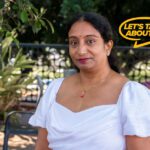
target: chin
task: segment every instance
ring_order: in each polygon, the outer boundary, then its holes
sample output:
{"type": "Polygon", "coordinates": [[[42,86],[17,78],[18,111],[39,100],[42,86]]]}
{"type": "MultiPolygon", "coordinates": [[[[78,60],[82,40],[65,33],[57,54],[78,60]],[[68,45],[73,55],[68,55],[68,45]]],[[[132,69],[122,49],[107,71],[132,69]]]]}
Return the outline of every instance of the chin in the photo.
{"type": "Polygon", "coordinates": [[[76,66],[80,69],[79,70],[87,71],[91,71],[93,67],[91,66],[87,66],[83,65],[85,66],[76,66]]]}

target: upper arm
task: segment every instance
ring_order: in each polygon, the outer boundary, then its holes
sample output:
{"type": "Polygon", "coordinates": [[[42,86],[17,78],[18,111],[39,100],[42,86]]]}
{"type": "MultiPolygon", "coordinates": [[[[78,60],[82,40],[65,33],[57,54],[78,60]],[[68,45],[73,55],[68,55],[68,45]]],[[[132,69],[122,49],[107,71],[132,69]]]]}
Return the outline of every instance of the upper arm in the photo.
{"type": "Polygon", "coordinates": [[[150,137],[145,137],[131,136],[126,136],[126,142],[127,150],[150,150],[150,137]]]}
{"type": "Polygon", "coordinates": [[[47,132],[48,131],[44,128],[39,128],[38,131],[38,137],[37,138],[35,150],[43,150],[41,149],[46,150],[52,150],[48,148],[47,132]]]}

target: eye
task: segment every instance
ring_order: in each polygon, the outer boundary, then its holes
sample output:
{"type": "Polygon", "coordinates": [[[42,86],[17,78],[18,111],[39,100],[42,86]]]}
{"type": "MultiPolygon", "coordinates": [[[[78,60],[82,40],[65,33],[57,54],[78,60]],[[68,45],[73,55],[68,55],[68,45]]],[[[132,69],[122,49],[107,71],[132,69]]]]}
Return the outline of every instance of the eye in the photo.
{"type": "Polygon", "coordinates": [[[73,47],[74,48],[78,46],[78,41],[76,40],[70,40],[69,42],[69,46],[73,47]]]}
{"type": "Polygon", "coordinates": [[[87,45],[91,46],[92,45],[97,41],[94,39],[87,39],[86,41],[87,45]]]}

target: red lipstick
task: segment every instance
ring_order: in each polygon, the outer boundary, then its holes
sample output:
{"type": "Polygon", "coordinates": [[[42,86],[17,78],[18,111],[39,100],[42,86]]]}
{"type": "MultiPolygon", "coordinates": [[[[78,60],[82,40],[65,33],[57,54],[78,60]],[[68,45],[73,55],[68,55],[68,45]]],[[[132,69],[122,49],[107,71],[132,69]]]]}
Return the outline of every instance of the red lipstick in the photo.
{"type": "Polygon", "coordinates": [[[89,59],[90,58],[81,58],[77,60],[80,62],[78,63],[85,64],[86,64],[89,59]]]}

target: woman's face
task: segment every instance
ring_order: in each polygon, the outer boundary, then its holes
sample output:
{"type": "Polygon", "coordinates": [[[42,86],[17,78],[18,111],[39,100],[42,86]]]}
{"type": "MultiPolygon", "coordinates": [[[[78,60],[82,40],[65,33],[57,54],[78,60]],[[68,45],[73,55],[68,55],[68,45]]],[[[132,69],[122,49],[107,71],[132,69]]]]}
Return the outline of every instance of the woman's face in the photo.
{"type": "Polygon", "coordinates": [[[68,32],[69,42],[69,53],[74,63],[80,70],[83,69],[83,70],[88,69],[92,69],[106,65],[106,62],[108,65],[107,55],[111,53],[110,52],[113,44],[112,40],[107,43],[105,43],[102,37],[98,31],[89,23],[85,21],[78,21],[74,23],[70,29],[69,34],[68,32]]]}

